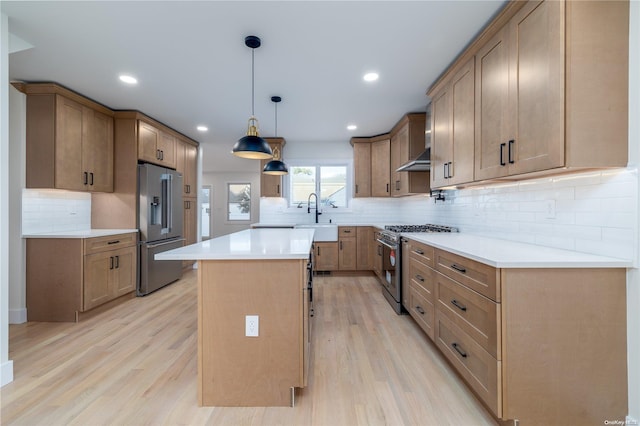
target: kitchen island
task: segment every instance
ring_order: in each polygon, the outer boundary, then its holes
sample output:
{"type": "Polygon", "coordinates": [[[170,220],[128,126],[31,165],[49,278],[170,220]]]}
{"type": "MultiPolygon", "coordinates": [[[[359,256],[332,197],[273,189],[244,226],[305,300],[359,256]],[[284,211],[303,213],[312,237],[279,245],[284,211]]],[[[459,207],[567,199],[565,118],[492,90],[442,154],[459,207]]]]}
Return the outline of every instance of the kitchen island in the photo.
{"type": "Polygon", "coordinates": [[[294,406],[294,388],[307,386],[310,338],[308,268],[314,233],[313,229],[250,229],[155,255],[157,260],[196,260],[198,264],[198,397],[200,406],[294,406]]]}

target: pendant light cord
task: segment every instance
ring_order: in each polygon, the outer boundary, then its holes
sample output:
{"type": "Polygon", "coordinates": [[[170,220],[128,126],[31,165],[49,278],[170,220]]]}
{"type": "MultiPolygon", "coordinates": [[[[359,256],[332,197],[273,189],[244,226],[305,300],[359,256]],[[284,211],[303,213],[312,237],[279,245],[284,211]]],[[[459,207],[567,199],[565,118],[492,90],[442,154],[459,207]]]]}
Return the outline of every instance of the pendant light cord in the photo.
{"type": "Polygon", "coordinates": [[[255,49],[253,47],[252,49],[252,94],[251,92],[252,100],[252,116],[255,117],[254,104],[254,53],[255,49]]]}
{"type": "Polygon", "coordinates": [[[277,137],[278,133],[277,129],[278,129],[277,112],[277,102],[275,102],[275,137],[277,137]]]}

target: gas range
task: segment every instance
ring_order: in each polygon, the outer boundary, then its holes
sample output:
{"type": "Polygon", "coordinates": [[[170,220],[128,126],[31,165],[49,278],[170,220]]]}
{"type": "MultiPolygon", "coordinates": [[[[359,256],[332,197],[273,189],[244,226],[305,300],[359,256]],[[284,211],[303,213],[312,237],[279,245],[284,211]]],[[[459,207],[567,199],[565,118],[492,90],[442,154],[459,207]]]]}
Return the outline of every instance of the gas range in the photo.
{"type": "Polygon", "coordinates": [[[400,237],[399,233],[412,233],[423,232],[427,233],[444,232],[460,232],[457,228],[448,226],[431,224],[422,224],[420,225],[386,225],[384,231],[379,231],[379,238],[389,243],[397,244],[400,237]]]}

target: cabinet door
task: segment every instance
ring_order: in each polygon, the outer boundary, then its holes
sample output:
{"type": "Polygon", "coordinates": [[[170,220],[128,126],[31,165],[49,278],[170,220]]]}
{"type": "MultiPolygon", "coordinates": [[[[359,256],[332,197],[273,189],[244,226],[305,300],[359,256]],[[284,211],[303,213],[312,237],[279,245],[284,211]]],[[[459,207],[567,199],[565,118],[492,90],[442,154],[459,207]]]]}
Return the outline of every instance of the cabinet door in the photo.
{"type": "Polygon", "coordinates": [[[409,191],[408,186],[408,180],[409,174],[406,172],[396,172],[396,169],[409,160],[409,125],[405,125],[391,138],[391,177],[392,175],[391,195],[394,196],[406,195],[409,191]]]}
{"type": "Polygon", "coordinates": [[[169,134],[164,132],[160,132],[160,136],[158,140],[157,150],[158,152],[160,164],[172,168],[176,168],[176,138],[169,134]]]}
{"type": "Polygon", "coordinates": [[[371,143],[354,143],[353,150],[354,148],[354,174],[355,180],[354,197],[371,197],[371,166],[372,162],[371,153],[371,143]]]}
{"type": "Polygon", "coordinates": [[[56,127],[55,150],[55,187],[61,189],[84,191],[85,187],[82,141],[83,141],[85,109],[83,105],[58,95],[56,97],[56,127]]]}
{"type": "Polygon", "coordinates": [[[372,197],[388,197],[390,194],[390,140],[383,140],[372,143],[371,148],[371,162],[372,166],[371,173],[371,193],[372,197]]]}
{"type": "Polygon", "coordinates": [[[115,260],[111,251],[108,251],[84,256],[84,277],[83,300],[83,311],[86,311],[94,307],[98,306],[111,300],[110,279],[111,272],[115,267],[115,260]]]}
{"type": "Polygon", "coordinates": [[[507,26],[498,32],[476,55],[476,82],[475,89],[476,93],[475,164],[475,180],[481,180],[508,175],[507,160],[507,154],[509,122],[509,72],[507,26]]]}
{"type": "Polygon", "coordinates": [[[357,227],[356,233],[357,243],[356,251],[357,255],[356,268],[359,270],[372,270],[371,261],[371,247],[373,243],[372,231],[372,227],[357,227]]]}
{"type": "Polygon", "coordinates": [[[470,182],[474,180],[474,155],[475,133],[474,123],[475,111],[475,62],[473,57],[453,78],[451,86],[451,139],[450,158],[446,168],[448,185],[452,185],[470,182]]]}
{"type": "Polygon", "coordinates": [[[409,263],[410,265],[410,259],[408,255],[410,248],[408,240],[402,238],[402,255],[403,253],[401,264],[402,271],[401,296],[401,301],[404,308],[408,310],[410,309],[409,300],[410,291],[409,290],[409,286],[411,277],[409,263]]]}
{"type": "Polygon", "coordinates": [[[189,198],[183,199],[184,208],[183,235],[185,239],[185,245],[195,244],[197,241],[197,198],[189,198]]]}
{"type": "Polygon", "coordinates": [[[112,117],[97,111],[87,110],[86,126],[87,130],[83,144],[83,156],[85,164],[84,169],[89,175],[89,184],[88,189],[93,191],[108,192],[113,192],[114,149],[114,122],[112,117]]]}
{"type": "Polygon", "coordinates": [[[545,1],[541,2],[528,2],[509,22],[510,94],[511,128],[508,140],[507,154],[509,165],[509,174],[518,174],[545,170],[563,166],[565,158],[564,143],[564,73],[563,2],[545,1]]]}
{"type": "Polygon", "coordinates": [[[322,271],[330,271],[339,269],[338,254],[338,242],[314,242],[315,250],[315,270],[322,271]]]}
{"type": "Polygon", "coordinates": [[[111,298],[116,298],[129,293],[136,289],[136,273],[137,275],[136,264],[137,260],[136,246],[134,246],[111,252],[114,259],[114,267],[112,271],[111,298]]]}
{"type": "MultiPolygon", "coordinates": [[[[268,159],[266,160],[261,160],[260,165],[260,190],[261,188],[260,197],[282,197],[282,176],[261,173],[267,163],[272,160],[268,159]]],[[[274,153],[278,152],[282,153],[283,145],[280,138],[276,141],[267,140],[274,153]]]]}
{"type": "Polygon", "coordinates": [[[450,86],[446,85],[440,92],[433,94],[432,103],[432,118],[431,151],[431,178],[433,187],[447,186],[447,171],[448,163],[452,157],[451,140],[451,115],[450,86]]]}
{"type": "Polygon", "coordinates": [[[339,270],[355,270],[357,265],[357,238],[344,238],[339,240],[339,270]]]}
{"type": "Polygon", "coordinates": [[[184,190],[186,196],[197,197],[198,190],[197,183],[197,158],[198,148],[190,144],[184,144],[184,158],[185,169],[183,174],[184,190]]]}
{"type": "Polygon", "coordinates": [[[144,122],[139,121],[138,130],[138,158],[141,160],[148,161],[154,163],[158,163],[158,157],[159,155],[157,149],[160,137],[160,131],[154,127],[144,122]]]}

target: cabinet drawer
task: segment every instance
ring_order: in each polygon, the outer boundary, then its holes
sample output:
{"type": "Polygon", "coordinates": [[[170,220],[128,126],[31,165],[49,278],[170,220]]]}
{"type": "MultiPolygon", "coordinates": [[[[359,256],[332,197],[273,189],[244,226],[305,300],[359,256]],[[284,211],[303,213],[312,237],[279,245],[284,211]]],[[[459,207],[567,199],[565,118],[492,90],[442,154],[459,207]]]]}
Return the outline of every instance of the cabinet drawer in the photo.
{"type": "Polygon", "coordinates": [[[500,348],[500,305],[441,274],[436,272],[437,302],[437,309],[450,320],[463,330],[495,358],[501,359],[500,348]]]}
{"type": "Polygon", "coordinates": [[[409,252],[408,254],[409,258],[416,259],[426,265],[430,267],[434,267],[434,248],[430,246],[410,240],[409,241],[409,252]]]}
{"type": "Polygon", "coordinates": [[[339,226],[338,229],[338,234],[339,238],[347,238],[351,237],[355,238],[356,237],[356,233],[357,231],[355,226],[339,226]]]}
{"type": "Polygon", "coordinates": [[[430,301],[431,297],[430,294],[421,286],[412,280],[409,287],[409,306],[407,307],[410,314],[430,338],[434,340],[435,333],[434,329],[435,311],[434,304],[430,301]]]}
{"type": "Polygon", "coordinates": [[[433,304],[435,301],[435,297],[433,296],[435,287],[434,278],[435,271],[414,258],[409,258],[409,276],[410,280],[423,287],[428,293],[428,298],[433,304]]]}
{"type": "Polygon", "coordinates": [[[436,314],[436,343],[438,347],[477,394],[487,405],[497,417],[501,417],[502,413],[501,392],[501,362],[494,358],[469,336],[439,311],[436,314]]]}
{"type": "Polygon", "coordinates": [[[124,234],[120,234],[100,237],[88,238],[84,239],[84,251],[85,255],[100,252],[107,250],[113,250],[137,244],[137,233],[126,233],[124,234]]]}
{"type": "Polygon", "coordinates": [[[435,260],[436,270],[449,277],[491,299],[498,302],[500,301],[500,282],[498,269],[440,249],[435,249],[435,260]]]}

